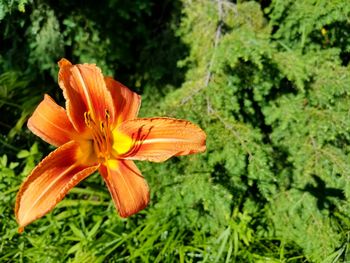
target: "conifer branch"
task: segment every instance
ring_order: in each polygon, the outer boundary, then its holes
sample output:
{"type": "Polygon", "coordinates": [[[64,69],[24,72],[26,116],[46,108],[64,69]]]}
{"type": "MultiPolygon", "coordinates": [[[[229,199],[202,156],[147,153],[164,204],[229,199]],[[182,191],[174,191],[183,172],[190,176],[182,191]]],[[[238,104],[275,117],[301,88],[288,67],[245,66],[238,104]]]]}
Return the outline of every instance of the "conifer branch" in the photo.
{"type": "MultiPolygon", "coordinates": [[[[218,23],[215,33],[213,52],[210,60],[207,67],[208,69],[206,73],[204,85],[197,89],[190,95],[182,99],[181,106],[185,104],[190,100],[196,95],[203,90],[208,87],[213,75],[212,69],[215,59],[216,51],[220,40],[222,35],[223,17],[223,0],[215,0],[217,1],[218,23]]],[[[224,127],[232,133],[235,138],[239,141],[243,149],[248,153],[250,161],[254,157],[246,144],[239,134],[234,128],[231,124],[227,123],[219,114],[216,110],[214,110],[210,101],[209,96],[206,97],[207,105],[207,110],[208,114],[212,114],[222,123],[224,127]]]]}
{"type": "MultiPolygon", "coordinates": [[[[221,0],[217,0],[217,10],[218,12],[219,22],[216,30],[214,44],[214,48],[212,56],[208,66],[208,70],[205,81],[205,85],[196,91],[191,97],[207,87],[208,86],[213,74],[212,70],[212,66],[214,62],[215,58],[216,50],[220,40],[222,34],[223,18],[223,1],[221,0]]],[[[234,128],[231,124],[227,123],[220,115],[218,112],[214,110],[211,103],[208,94],[206,98],[207,104],[207,110],[208,114],[212,114],[223,124],[226,129],[230,131],[233,135],[240,143],[245,151],[247,152],[249,156],[249,160],[250,160],[254,157],[253,156],[246,144],[239,134],[234,128]]]]}
{"type": "Polygon", "coordinates": [[[201,91],[207,87],[208,87],[210,81],[212,77],[212,68],[214,61],[217,47],[219,43],[222,33],[223,17],[222,0],[216,0],[217,2],[218,18],[219,16],[218,24],[215,33],[214,43],[213,52],[210,60],[207,67],[208,68],[207,73],[205,77],[205,81],[203,86],[200,87],[196,90],[190,95],[182,99],[181,104],[182,105],[186,104],[186,103],[201,91]]]}

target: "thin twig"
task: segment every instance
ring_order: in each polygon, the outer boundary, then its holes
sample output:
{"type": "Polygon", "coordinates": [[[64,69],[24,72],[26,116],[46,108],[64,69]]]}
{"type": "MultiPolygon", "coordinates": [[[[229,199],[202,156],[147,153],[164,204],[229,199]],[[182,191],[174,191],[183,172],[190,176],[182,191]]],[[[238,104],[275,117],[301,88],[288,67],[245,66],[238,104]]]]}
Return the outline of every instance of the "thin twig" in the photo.
{"type": "MultiPolygon", "coordinates": [[[[212,56],[208,64],[208,68],[207,73],[205,77],[205,81],[203,86],[202,86],[196,90],[190,95],[182,99],[181,105],[187,104],[186,103],[201,91],[206,88],[207,88],[212,78],[213,73],[212,68],[215,60],[216,52],[220,39],[222,35],[223,17],[223,0],[217,0],[217,8],[219,20],[216,30],[215,34],[213,51],[212,56]]],[[[207,110],[208,114],[214,115],[224,126],[228,130],[232,133],[235,138],[239,141],[243,148],[248,154],[250,160],[254,157],[244,141],[239,134],[234,128],[231,124],[227,123],[213,108],[208,95],[207,95],[206,99],[207,103],[207,110]]]]}

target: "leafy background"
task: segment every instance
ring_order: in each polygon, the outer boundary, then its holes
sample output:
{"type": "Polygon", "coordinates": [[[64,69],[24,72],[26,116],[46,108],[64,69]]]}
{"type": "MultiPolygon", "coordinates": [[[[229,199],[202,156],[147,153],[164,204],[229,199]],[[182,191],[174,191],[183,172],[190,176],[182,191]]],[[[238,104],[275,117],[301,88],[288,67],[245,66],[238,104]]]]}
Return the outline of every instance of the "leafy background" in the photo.
{"type": "Polygon", "coordinates": [[[82,1],[0,0],[0,262],[339,262],[350,262],[349,242],[350,234],[350,164],[349,160],[350,142],[350,69],[350,2],[341,0],[270,0],[248,1],[206,0],[158,1],[136,0],[82,1]],[[97,173],[75,188],[51,213],[27,227],[23,234],[18,234],[13,211],[15,196],[20,184],[40,159],[53,149],[27,130],[26,121],[46,92],[62,105],[64,101],[57,84],[57,62],[63,56],[76,63],[89,62],[99,65],[105,74],[113,76],[141,95],[143,99],[140,117],[167,116],[188,119],[202,127],[208,135],[206,154],[181,157],[161,164],[137,162],[151,188],[151,203],[144,211],[127,219],[118,218],[106,187],[97,173]]]}

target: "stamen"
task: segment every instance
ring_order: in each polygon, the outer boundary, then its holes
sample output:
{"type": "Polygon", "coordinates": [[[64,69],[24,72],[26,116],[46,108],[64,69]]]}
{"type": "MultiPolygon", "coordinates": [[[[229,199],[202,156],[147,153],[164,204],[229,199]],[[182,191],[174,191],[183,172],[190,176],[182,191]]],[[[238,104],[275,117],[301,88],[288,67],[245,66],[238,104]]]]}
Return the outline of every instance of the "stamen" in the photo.
{"type": "Polygon", "coordinates": [[[110,135],[109,125],[110,117],[108,110],[105,110],[105,120],[98,123],[97,124],[91,115],[89,111],[84,113],[84,117],[86,125],[90,129],[92,137],[94,142],[94,146],[95,152],[98,158],[100,158],[104,160],[108,158],[110,153],[111,148],[110,135]]]}
{"type": "Polygon", "coordinates": [[[85,123],[88,125],[86,126],[90,126],[90,119],[89,112],[84,112],[84,117],[85,123]]]}

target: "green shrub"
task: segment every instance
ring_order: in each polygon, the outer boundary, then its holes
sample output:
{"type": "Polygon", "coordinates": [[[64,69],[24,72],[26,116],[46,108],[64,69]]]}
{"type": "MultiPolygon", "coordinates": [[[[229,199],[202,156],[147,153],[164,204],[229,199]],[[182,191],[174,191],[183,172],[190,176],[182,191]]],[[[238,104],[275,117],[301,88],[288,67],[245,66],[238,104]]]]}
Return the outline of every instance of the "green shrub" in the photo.
{"type": "Polygon", "coordinates": [[[348,249],[350,221],[350,164],[349,159],[350,135],[350,73],[349,69],[350,51],[349,29],[350,5],[347,1],[310,0],[290,1],[248,1],[204,0],[176,2],[139,0],[130,2],[111,0],[83,4],[79,2],[21,1],[0,1],[1,44],[0,49],[0,214],[0,262],[117,262],[121,261],[142,262],[345,262],[350,260],[348,249]],[[56,79],[58,59],[64,56],[75,62],[95,62],[107,74],[112,75],[143,96],[142,116],[165,116],[189,119],[203,128],[208,136],[206,154],[176,158],[163,164],[137,163],[151,187],[151,203],[144,211],[126,220],[117,216],[107,189],[97,174],[80,184],[48,215],[30,225],[22,235],[18,234],[13,212],[16,191],[26,175],[51,148],[33,136],[25,127],[25,122],[45,92],[63,103],[56,79]]]}

